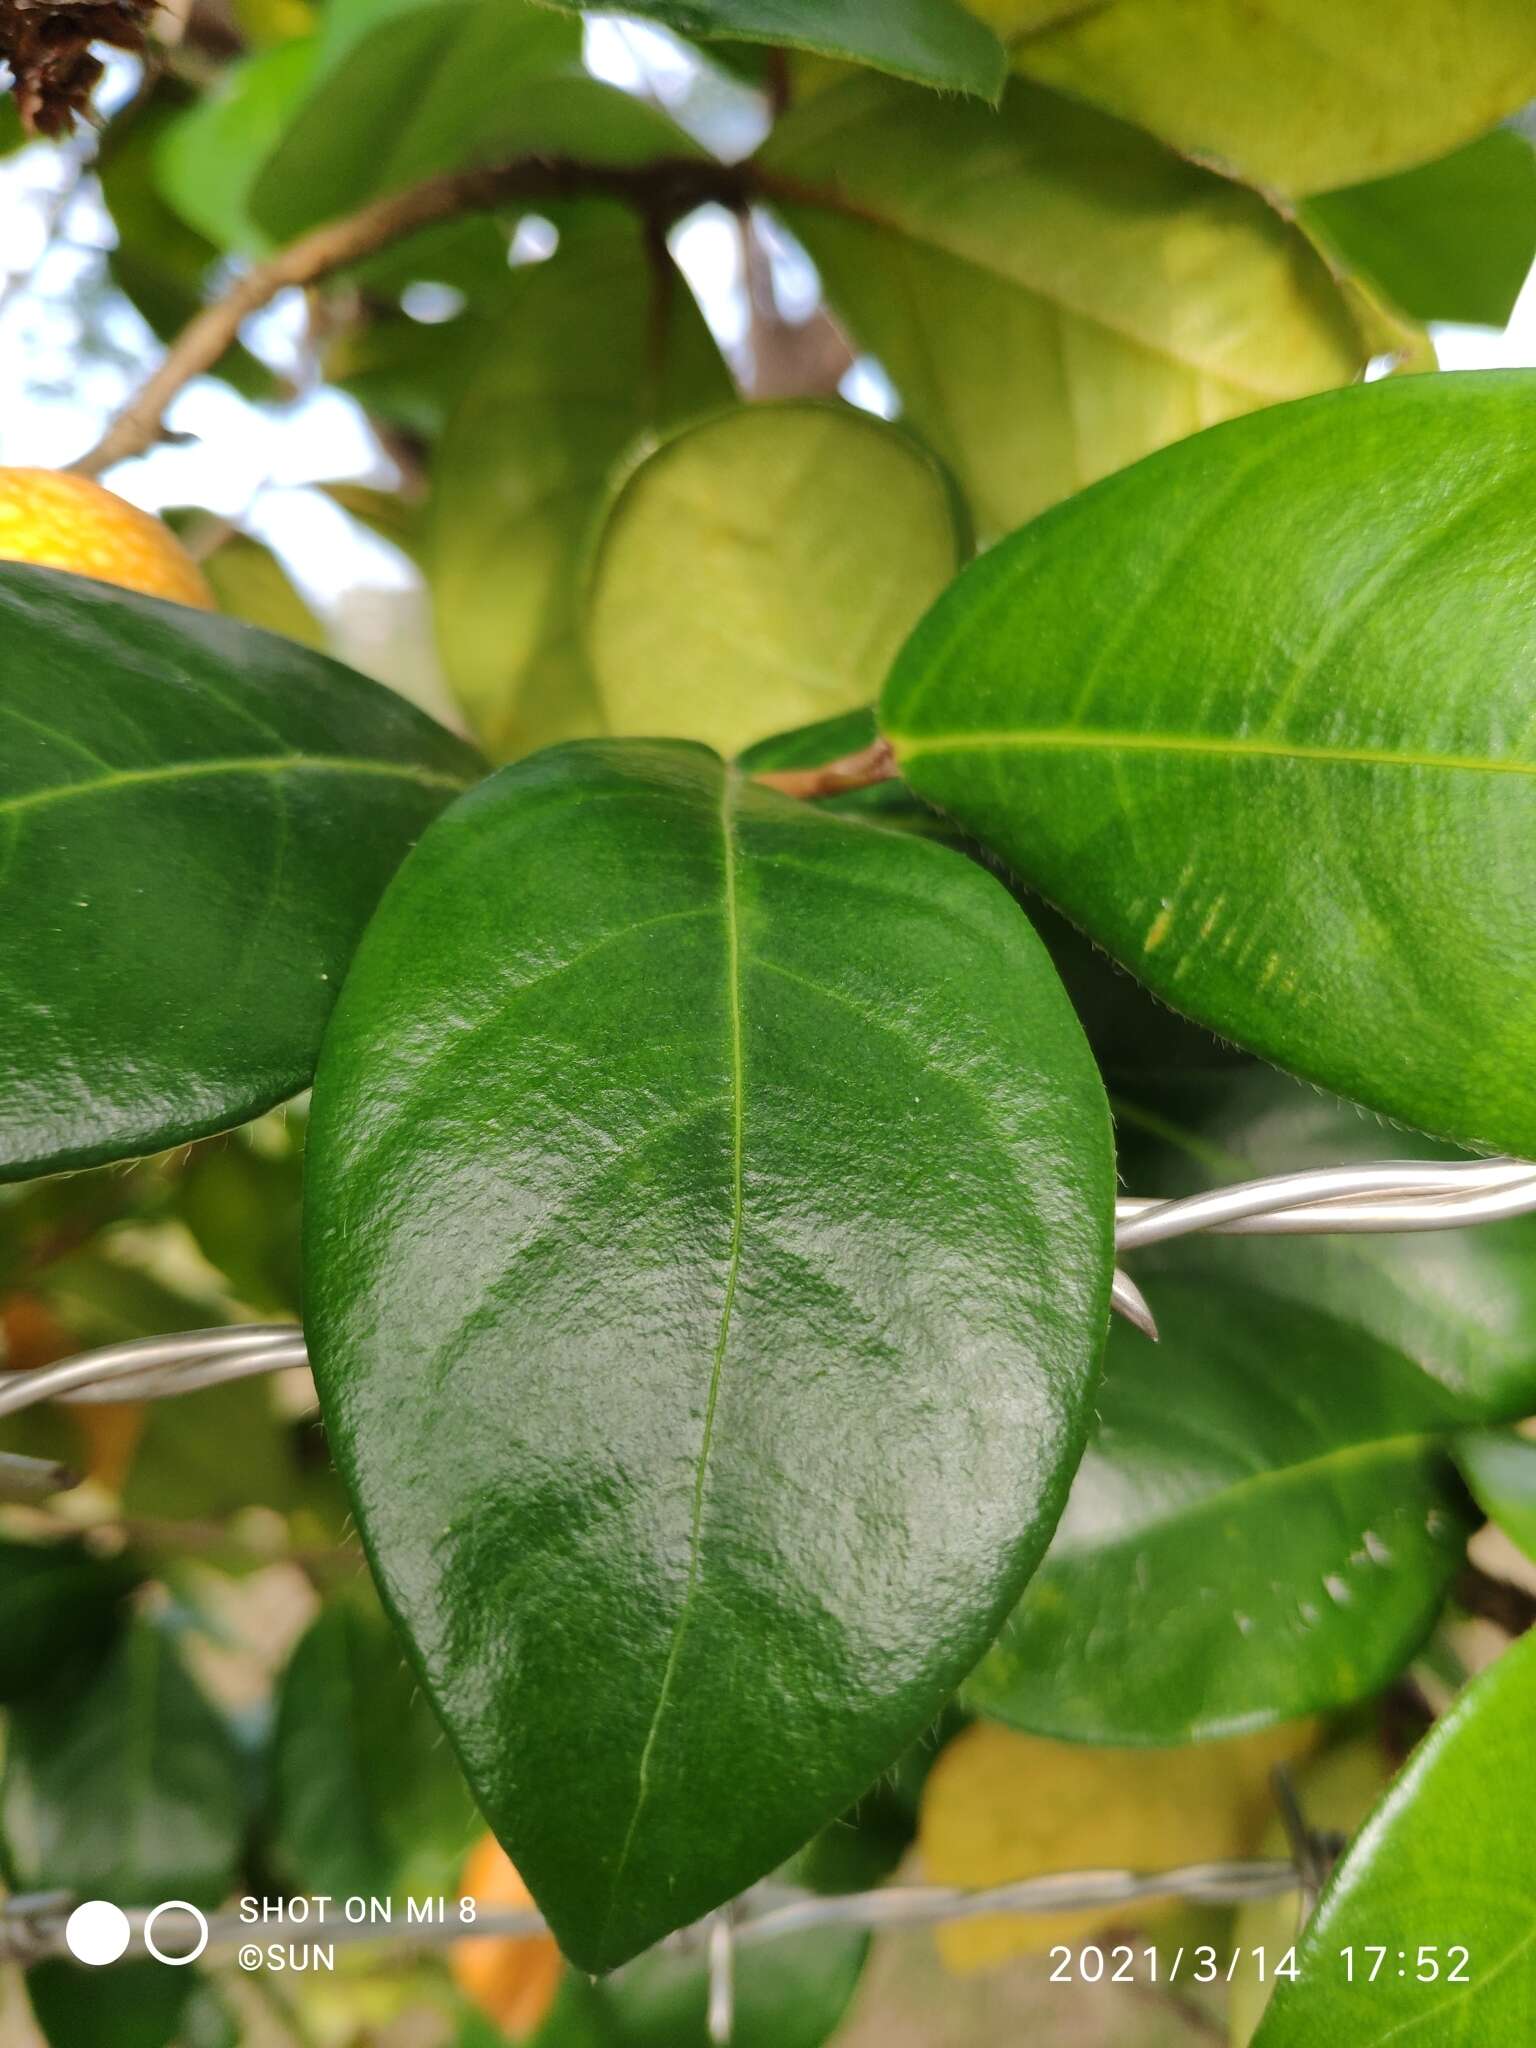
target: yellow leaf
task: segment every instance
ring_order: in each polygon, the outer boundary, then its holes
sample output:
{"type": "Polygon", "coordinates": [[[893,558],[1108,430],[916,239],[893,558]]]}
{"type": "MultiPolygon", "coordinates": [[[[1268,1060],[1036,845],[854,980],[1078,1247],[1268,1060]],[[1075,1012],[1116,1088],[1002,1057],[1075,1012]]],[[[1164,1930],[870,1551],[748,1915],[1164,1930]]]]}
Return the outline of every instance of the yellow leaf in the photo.
{"type": "Polygon", "coordinates": [[[1492,128],[1536,94],[1536,25],[1529,0],[1396,0],[1388,10],[1377,0],[1128,0],[1077,6],[1071,0],[970,0],[971,8],[1014,44],[1016,69],[1142,126],[1187,155],[1219,165],[1261,186],[1297,196],[1372,179],[1438,157],[1492,128]]]}
{"type": "Polygon", "coordinates": [[[830,301],[858,343],[878,356],[901,395],[905,416],[957,476],[984,540],[1011,529],[1072,492],[1180,437],[1256,408],[1351,381],[1371,353],[1327,267],[1303,236],[1257,195],[1197,167],[1123,122],[1016,80],[998,112],[860,76],[795,109],[777,129],[762,159],[770,183],[781,177],[780,207],[820,268],[830,301]]]}
{"type": "MultiPolygon", "coordinates": [[[[1036,1738],[984,1721],[967,1730],[942,1753],[925,1786],[918,1840],[926,1877],[932,1882],[980,1888],[1064,1870],[1122,1868],[1150,1871],[1247,1853],[1273,1810],[1269,1778],[1274,1765],[1305,1755],[1315,1739],[1316,1723],[1301,1720],[1248,1737],[1169,1750],[1100,1748],[1036,1738]]],[[[980,1918],[953,1923],[939,1930],[940,1953],[951,1968],[967,1971],[1087,1938],[1110,1925],[1149,1925],[1180,1911],[1180,1901],[1172,1898],[1068,1913],[980,1918]]]]}

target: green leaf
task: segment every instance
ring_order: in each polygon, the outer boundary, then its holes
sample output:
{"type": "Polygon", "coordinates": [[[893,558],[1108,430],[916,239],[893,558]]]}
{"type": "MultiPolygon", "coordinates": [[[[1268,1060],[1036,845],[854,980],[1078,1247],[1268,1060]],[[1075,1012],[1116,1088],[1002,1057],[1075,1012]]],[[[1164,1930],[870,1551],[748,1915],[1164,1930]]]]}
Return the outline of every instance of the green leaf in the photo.
{"type": "Polygon", "coordinates": [[[226,1724],[189,1675],[166,1632],[137,1621],[89,1683],[67,1676],[47,1692],[13,1708],[0,1813],[8,1869],[16,1889],[64,1889],[134,1907],[176,1897],[209,1907],[222,1898],[234,1874],[243,1842],[246,1813],[244,1765],[226,1724]]]}
{"type": "Polygon", "coordinates": [[[867,705],[916,619],[959,569],[969,547],[963,516],[940,466],[908,435],[852,408],[812,400],[742,407],[683,431],[636,466],[617,492],[596,544],[586,601],[585,646],[609,730],[622,734],[666,734],[699,740],[728,753],[794,725],[867,705]]]}
{"type": "Polygon", "coordinates": [[[252,1505],[282,1510],[293,1504],[297,1487],[288,1431],[274,1407],[272,1386],[265,1378],[255,1377],[152,1403],[124,1490],[123,1512],[134,1517],[218,1523],[252,1505]]]}
{"type": "Polygon", "coordinates": [[[152,1151],[233,1124],[303,1088],[355,939],[392,868],[430,817],[477,773],[473,752],[393,694],[322,657],[237,623],[48,571],[7,566],[0,570],[0,827],[6,859],[0,885],[0,1179],[152,1151]]]}
{"type": "Polygon", "coordinates": [[[1530,1844],[1536,1825],[1536,1766],[1530,1739],[1536,1708],[1536,1635],[1514,1645],[1463,1694],[1423,1741],[1340,1865],[1307,1929],[1298,1952],[1300,1980],[1279,1983],[1254,2048],[1374,2048],[1406,2040],[1496,2048],[1523,2048],[1536,2004],[1536,1944],[1531,1933],[1530,1844]],[[1363,1981],[1373,1961],[1366,1944],[1385,1946],[1387,1953],[1375,1982],[1363,1981]],[[1453,1943],[1469,1951],[1462,1982],[1451,1981],[1453,1943]],[[1420,1982],[1418,1972],[1426,1943],[1438,1967],[1433,1982],[1420,1982]],[[1342,1950],[1355,1947],[1355,1982],[1348,1983],[1342,1950]]]}
{"type": "Polygon", "coordinates": [[[861,344],[878,355],[901,393],[905,416],[956,473],[984,538],[991,538],[1094,479],[1211,422],[1350,380],[1369,353],[1325,265],[1300,235],[1254,195],[1179,158],[1135,130],[1039,89],[1016,82],[998,114],[858,77],[808,100],[780,123],[760,161],[769,193],[819,265],[829,297],[861,344]]]}
{"type": "Polygon", "coordinates": [[[315,71],[316,45],[312,38],[281,43],[228,67],[207,95],[178,117],[159,141],[156,154],[158,184],[163,198],[176,213],[218,248],[230,252],[261,252],[268,239],[250,215],[250,198],[257,175],[285,133],[309,89],[315,71]]]}
{"type": "MultiPolygon", "coordinates": [[[[1229,1952],[1237,1957],[1227,2011],[1230,2048],[1248,2048],[1273,1991],[1275,1965],[1292,1948],[1310,1906],[1300,1889],[1244,1904],[1231,1923],[1229,1952]]],[[[1392,1772],[1383,1744],[1374,1731],[1369,1736],[1352,1738],[1295,1773],[1296,1797],[1310,1830],[1335,1834],[1343,1843],[1353,1836],[1384,1792],[1392,1772]]],[[[1281,1816],[1276,1813],[1255,1852],[1262,1857],[1286,1858],[1293,1855],[1281,1816]]]]}
{"type": "Polygon", "coordinates": [[[37,2023],[51,2048],[80,2048],[84,2042],[95,2048],[166,2048],[180,2036],[185,2011],[197,1988],[197,1971],[186,1968],[171,1970],[152,1960],[139,1960],[96,1971],[64,1960],[44,1963],[26,1972],[27,1991],[37,2023]]]}
{"type": "Polygon", "coordinates": [[[887,687],[880,717],[906,777],[1181,1012],[1310,1080],[1444,1137],[1524,1155],[1536,1150],[1536,902],[1524,849],[1536,824],[1536,766],[1528,687],[1536,588],[1524,517],[1534,465],[1527,423],[1536,378],[1510,373],[1391,380],[1272,411],[1201,435],[1060,506],[967,570],[909,640],[887,687]]]}
{"type": "MultiPolygon", "coordinates": [[[[918,84],[971,94],[995,104],[1001,95],[1008,66],[1000,40],[956,0],[884,0],[876,7],[864,0],[625,0],[623,13],[659,23],[696,40],[720,39],[774,45],[868,66],[918,84]]],[[[571,13],[610,12],[605,0],[544,0],[571,13]]]]}
{"type": "MultiPolygon", "coordinates": [[[[741,1946],[735,1960],[735,2010],[731,2048],[820,2048],[839,2028],[858,1986],[869,1949],[869,1936],[860,1930],[831,1928],[756,1946],[741,1946]]],[[[709,2048],[707,1968],[702,1957],[657,1952],[639,1959],[612,1982],[595,1988],[599,2035],[606,2048],[709,2048]]],[[[541,2031],[537,2048],[559,2048],[558,2037],[546,2044],[541,2031]]]]}
{"type": "Polygon", "coordinates": [[[1106,5],[1042,5],[1040,0],[977,0],[976,8],[1006,35],[1014,24],[1043,27],[1016,42],[1013,61],[1029,75],[1149,129],[1180,151],[1289,194],[1310,193],[1372,178],[1429,160],[1481,134],[1536,95],[1536,44],[1526,0],[1396,0],[1388,28],[1371,0],[1288,0],[1258,9],[1247,0],[1110,0],[1106,5]]]}
{"type": "Polygon", "coordinates": [[[460,165],[517,157],[567,157],[606,164],[635,164],[658,156],[699,155],[699,148],[658,109],[589,77],[581,68],[579,28],[524,0],[441,0],[383,20],[327,70],[260,173],[251,196],[251,213],[268,234],[281,242],[376,197],[460,165]]]}
{"type": "Polygon", "coordinates": [[[229,1281],[231,1292],[243,1303],[272,1314],[298,1316],[302,1302],[299,1236],[302,1183],[300,1145],[259,1124],[260,1141],[250,1132],[231,1133],[228,1140],[199,1149],[188,1161],[175,1183],[175,1207],[205,1257],[229,1281]]]}
{"type": "Polygon", "coordinates": [[[1531,1557],[1536,1559],[1536,1441],[1508,1430],[1466,1432],[1455,1441],[1456,1460],[1479,1506],[1496,1526],[1531,1557]]]}
{"type": "Polygon", "coordinates": [[[1372,1695],[1399,1673],[1433,1626],[1473,1523],[1441,1437],[1458,1419],[1455,1403],[1403,1357],[1341,1321],[1223,1277],[1196,1258],[1186,1273],[1145,1283],[1162,1338],[1154,1355],[1143,1336],[1118,1322],[1110,1334],[1096,1427],[1048,1556],[963,1695],[971,1707],[1027,1731],[1100,1744],[1177,1743],[1248,1731],[1372,1695]]]}
{"type": "Polygon", "coordinates": [[[139,1572],[127,1558],[95,1558],[78,1542],[39,1544],[0,1541],[0,1704],[18,1701],[52,1681],[62,1667],[105,1653],[113,1641],[125,1597],[138,1581],[139,1572]]]}
{"type": "Polygon", "coordinates": [[[696,746],[610,742],[552,750],[495,777],[429,835],[387,896],[350,975],[316,1083],[306,1198],[307,1327],[329,1428],[381,1585],[486,1814],[578,1967],[606,1969],[743,1888],[850,1803],[927,1723],[982,1649],[1039,1557],[1082,1442],[1105,1309],[1112,1179],[1099,1080],[1043,952],[999,884],[940,846],[856,827],[748,784],[696,746]]]}
{"type": "MultiPolygon", "coordinates": [[[[12,1710],[0,1811],[7,1874],[14,1890],[65,1890],[132,1908],[179,1898],[210,1908],[225,1894],[235,1873],[246,1824],[245,1767],[227,1726],[193,1681],[165,1632],[138,1621],[89,1682],[67,1668],[48,1689],[12,1710]]],[[[143,1961],[96,1971],[58,1960],[27,1972],[28,1993],[40,2026],[52,2047],[163,2048],[179,2030],[183,2008],[197,1986],[195,1972],[143,1961]]]]}
{"type": "Polygon", "coordinates": [[[324,651],[328,642],[325,628],[301,596],[277,557],[262,542],[238,533],[225,540],[200,563],[222,612],[309,647],[324,651]]]}
{"type": "MultiPolygon", "coordinates": [[[[1460,1415],[1482,1422],[1511,1421],[1536,1410],[1536,1218],[1521,1217],[1454,1230],[1293,1238],[1232,1236],[1140,1250],[1134,1260],[1143,1279],[1197,1258],[1219,1275],[1318,1310],[1411,1360],[1450,1394],[1460,1415]]],[[[1399,1159],[1464,1158],[1463,1154],[1377,1120],[1255,1063],[1221,1073],[1145,1074],[1122,1081],[1114,1093],[1123,1184],[1141,1194],[1168,1198],[1285,1172],[1399,1159]]]]}
{"type": "Polygon", "coordinates": [[[446,429],[435,465],[429,551],[437,633],[445,672],[474,729],[498,758],[602,730],[603,716],[579,638],[585,544],[618,461],[639,438],[729,399],[731,384],[693,301],[670,264],[655,262],[636,223],[615,208],[583,209],[563,218],[561,247],[550,260],[513,273],[500,317],[490,323],[446,429]]]}
{"type": "Polygon", "coordinates": [[[1365,276],[1411,318],[1504,326],[1536,258],[1536,154],[1527,138],[1507,130],[1487,135],[1438,162],[1382,180],[1319,196],[1301,208],[1301,221],[1336,262],[1365,276]]]}
{"type": "Polygon", "coordinates": [[[347,1598],[327,1606],[296,1647],[280,1688],[273,1763],[273,1853],[299,1889],[337,1897],[437,1896],[451,1893],[476,1829],[476,1815],[438,1721],[405,1663],[399,1638],[380,1614],[347,1598]]]}

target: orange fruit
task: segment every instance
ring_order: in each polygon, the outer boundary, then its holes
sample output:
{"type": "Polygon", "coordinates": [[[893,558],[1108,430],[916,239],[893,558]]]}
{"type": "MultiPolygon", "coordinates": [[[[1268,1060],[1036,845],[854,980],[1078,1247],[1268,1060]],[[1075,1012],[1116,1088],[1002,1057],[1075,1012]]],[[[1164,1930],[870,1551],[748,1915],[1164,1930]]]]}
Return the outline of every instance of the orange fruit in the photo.
{"type": "Polygon", "coordinates": [[[40,468],[0,468],[0,559],[64,570],[139,592],[204,609],[215,609],[213,595],[196,562],[164,523],[133,506],[90,479],[40,468]]]}
{"type": "MultiPolygon", "coordinates": [[[[449,1957],[451,1972],[462,1994],[513,2041],[529,2038],[542,2023],[555,1999],[564,1965],[553,1937],[542,1933],[524,1937],[482,1938],[453,1944],[449,1957]]],[[[493,1836],[487,1833],[471,1852],[461,1875],[460,1892],[487,1910],[531,1907],[532,1898],[519,1874],[493,1836]]]]}

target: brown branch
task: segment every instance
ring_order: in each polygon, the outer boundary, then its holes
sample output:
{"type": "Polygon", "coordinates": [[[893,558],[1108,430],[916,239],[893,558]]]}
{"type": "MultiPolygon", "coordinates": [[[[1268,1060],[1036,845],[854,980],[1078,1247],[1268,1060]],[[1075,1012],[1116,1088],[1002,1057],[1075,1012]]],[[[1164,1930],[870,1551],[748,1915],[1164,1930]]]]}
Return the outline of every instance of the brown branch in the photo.
{"type": "Polygon", "coordinates": [[[1454,1597],[1468,1614],[1490,1622],[1512,1637],[1521,1635],[1536,1624],[1536,1596],[1524,1588],[1489,1573],[1469,1563],[1458,1577],[1454,1597]]]}
{"type": "Polygon", "coordinates": [[[811,769],[761,772],[751,777],[754,781],[792,797],[807,800],[835,796],[896,779],[899,772],[893,751],[887,739],[879,738],[869,746],[855,753],[811,769]]]}
{"type": "Polygon", "coordinates": [[[746,169],[702,159],[664,159],[629,169],[526,157],[500,166],[473,168],[435,176],[310,231],[271,258],[250,268],[224,296],[201,311],[172,343],[163,361],[115,418],[97,445],[70,467],[89,477],[150,448],[161,435],[165,411],[188,382],[212,369],[237,339],[242,324],[286,289],[308,287],[434,225],[471,212],[493,210],[513,202],[559,200],[583,194],[616,198],[637,207],[650,221],[669,221],[710,200],[734,207],[744,205],[752,177],[746,169]]]}

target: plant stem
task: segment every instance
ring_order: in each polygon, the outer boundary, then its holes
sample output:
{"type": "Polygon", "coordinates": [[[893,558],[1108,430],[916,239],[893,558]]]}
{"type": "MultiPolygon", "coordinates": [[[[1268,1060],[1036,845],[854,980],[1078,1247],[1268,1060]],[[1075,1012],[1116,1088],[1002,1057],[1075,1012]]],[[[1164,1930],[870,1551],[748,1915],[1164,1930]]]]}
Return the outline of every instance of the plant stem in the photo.
{"type": "Polygon", "coordinates": [[[522,158],[497,166],[472,168],[434,176],[310,231],[266,261],[253,265],[224,296],[201,311],[172,343],[161,363],[119,413],[95,447],[70,466],[75,473],[93,476],[150,448],[160,436],[166,410],[188,382],[212,369],[236,340],[243,322],[288,288],[305,288],[427,228],[471,212],[493,210],[515,202],[548,202],[584,194],[616,198],[635,206],[651,220],[665,223],[710,200],[738,209],[746,203],[753,180],[747,169],[703,159],[668,158],[627,169],[556,159],[522,158]]]}
{"type": "Polygon", "coordinates": [[[761,772],[753,775],[752,780],[792,797],[809,800],[842,794],[896,779],[898,771],[893,751],[885,738],[879,738],[869,746],[857,752],[811,769],[761,772]]]}
{"type": "Polygon", "coordinates": [[[1467,1613],[1492,1623],[1511,1636],[1521,1635],[1536,1624],[1536,1596],[1526,1589],[1469,1564],[1463,1569],[1455,1588],[1455,1597],[1467,1613]]]}

